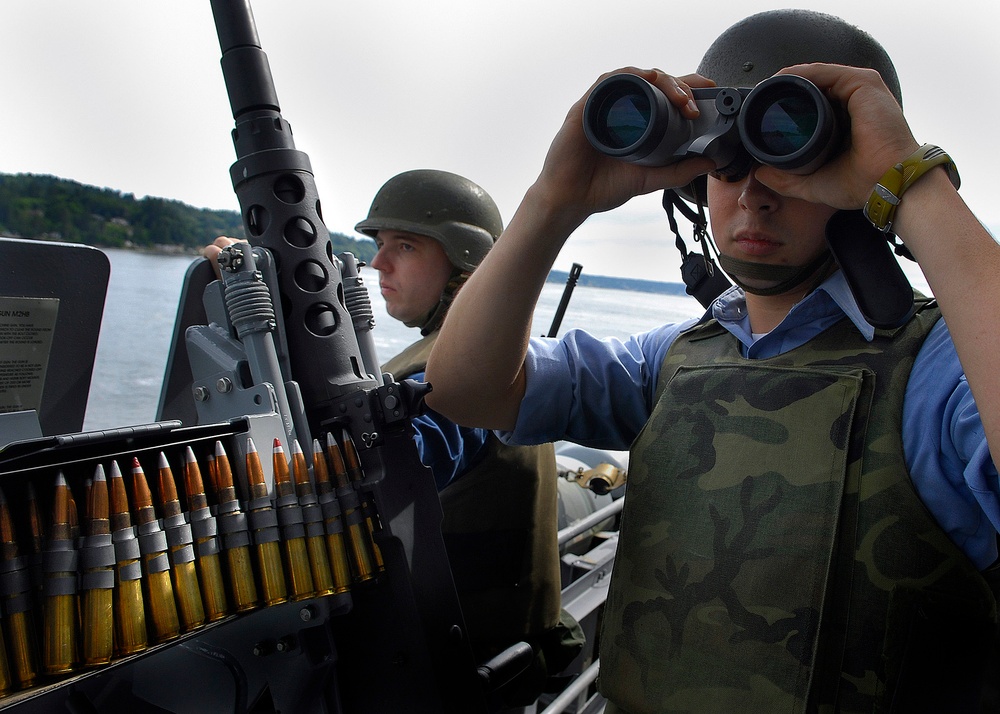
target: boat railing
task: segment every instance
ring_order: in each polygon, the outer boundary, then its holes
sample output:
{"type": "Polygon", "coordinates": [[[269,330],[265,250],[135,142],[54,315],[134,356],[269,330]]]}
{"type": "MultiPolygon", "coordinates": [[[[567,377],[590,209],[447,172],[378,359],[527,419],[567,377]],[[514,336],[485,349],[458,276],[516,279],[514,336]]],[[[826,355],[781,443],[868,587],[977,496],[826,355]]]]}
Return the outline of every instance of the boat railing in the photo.
{"type": "Polygon", "coordinates": [[[605,506],[595,511],[588,516],[558,531],[557,536],[560,547],[564,545],[577,536],[587,531],[621,512],[624,502],[624,498],[620,498],[605,506]]]}
{"type": "MultiPolygon", "coordinates": [[[[597,655],[596,641],[600,614],[606,600],[618,542],[617,531],[595,534],[595,546],[583,554],[567,554],[562,557],[563,577],[562,606],[583,628],[587,641],[584,650],[564,673],[574,675],[570,684],[553,698],[539,699],[535,711],[545,714],[599,714],[604,711],[606,701],[593,687],[598,675],[600,664],[597,655]]],[[[620,498],[557,532],[561,546],[619,514],[625,499],[620,498]]]]}

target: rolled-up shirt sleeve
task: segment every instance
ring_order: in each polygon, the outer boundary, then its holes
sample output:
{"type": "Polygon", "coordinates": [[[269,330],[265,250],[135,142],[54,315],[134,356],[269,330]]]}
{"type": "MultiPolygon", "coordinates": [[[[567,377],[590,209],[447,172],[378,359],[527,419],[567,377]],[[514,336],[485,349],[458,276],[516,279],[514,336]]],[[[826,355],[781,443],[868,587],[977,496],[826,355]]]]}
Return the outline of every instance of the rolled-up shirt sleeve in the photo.
{"type": "Polygon", "coordinates": [[[644,425],[651,411],[659,369],[668,348],[679,333],[695,320],[663,326],[652,331],[633,336],[624,341],[613,338],[600,339],[584,331],[572,330],[560,339],[532,338],[526,360],[526,390],[514,431],[497,433],[501,439],[510,443],[533,444],[566,439],[589,447],[616,450],[627,449],[644,425]]]}
{"type": "MultiPolygon", "coordinates": [[[[435,411],[428,408],[424,413],[412,418],[411,422],[415,431],[414,440],[422,463],[431,469],[439,492],[454,481],[462,476],[483,458],[489,431],[484,429],[465,427],[456,424],[435,411]]],[[[419,381],[425,380],[423,372],[410,376],[419,381]]]]}
{"type": "Polygon", "coordinates": [[[997,531],[1000,527],[1000,480],[986,440],[980,416],[945,323],[942,319],[935,325],[918,354],[907,387],[903,416],[903,439],[904,451],[914,486],[923,501],[952,540],[982,569],[997,559],[997,531]]]}

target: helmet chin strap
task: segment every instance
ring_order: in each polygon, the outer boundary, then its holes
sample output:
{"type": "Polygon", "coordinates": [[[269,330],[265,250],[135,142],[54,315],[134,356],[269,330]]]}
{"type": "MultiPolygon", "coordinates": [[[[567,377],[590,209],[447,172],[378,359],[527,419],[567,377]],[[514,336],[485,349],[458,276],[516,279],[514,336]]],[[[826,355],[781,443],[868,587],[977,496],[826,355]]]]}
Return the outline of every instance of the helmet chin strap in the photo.
{"type": "Polygon", "coordinates": [[[697,182],[686,188],[683,194],[697,206],[697,212],[686,205],[678,190],[668,189],[663,192],[662,202],[671,230],[675,236],[675,244],[681,256],[681,273],[688,294],[693,296],[707,309],[716,298],[732,286],[729,280],[716,264],[710,253],[719,254],[707,230],[707,219],[704,212],[704,206],[698,195],[704,192],[705,181],[697,182]],[[680,234],[677,222],[674,216],[675,208],[692,223],[694,230],[694,240],[702,246],[702,256],[688,251],[685,243],[680,234]]]}
{"type": "Polygon", "coordinates": [[[832,216],[826,225],[826,238],[860,310],[868,322],[877,328],[894,329],[905,323],[913,314],[916,308],[914,291],[893,252],[912,260],[912,256],[903,244],[897,244],[895,235],[883,233],[873,226],[861,210],[840,210],[832,216]]]}
{"type": "Polygon", "coordinates": [[[746,292],[761,296],[770,296],[782,294],[802,285],[813,275],[819,273],[819,281],[826,277],[828,268],[835,261],[830,250],[825,250],[806,265],[775,265],[758,263],[740,260],[721,254],[717,257],[721,266],[735,283],[746,292]],[[757,287],[746,284],[745,280],[761,281],[769,284],[769,287],[757,287]]]}
{"type": "Polygon", "coordinates": [[[403,323],[408,327],[420,327],[422,337],[435,331],[440,327],[458,291],[472,273],[457,268],[446,285],[439,300],[432,309],[418,319],[403,323]]]}
{"type": "Polygon", "coordinates": [[[815,272],[813,290],[829,273],[828,267],[835,263],[843,273],[848,286],[866,320],[877,329],[894,329],[905,323],[915,312],[914,291],[892,252],[913,259],[904,245],[895,245],[896,236],[887,236],[873,226],[860,210],[844,210],[835,212],[826,225],[827,250],[807,266],[770,266],[736,260],[719,255],[720,264],[738,285],[748,292],[760,295],[778,294],[802,284],[815,272]],[[766,289],[752,288],[744,284],[745,279],[778,281],[777,285],[766,289]]]}
{"type": "MultiPolygon", "coordinates": [[[[815,274],[810,290],[815,289],[830,273],[830,267],[835,264],[840,268],[865,319],[876,328],[892,329],[906,322],[915,310],[913,289],[892,253],[914,260],[907,248],[892,234],[884,234],[874,228],[861,211],[836,211],[826,225],[827,249],[806,266],[781,266],[758,264],[726,257],[715,250],[720,265],[738,286],[748,293],[764,296],[781,294],[802,284],[815,274]],[[772,287],[758,288],[747,285],[746,280],[772,282],[772,287]]],[[[694,183],[685,190],[697,204],[697,213],[686,205],[676,190],[665,190],[662,202],[682,258],[682,274],[689,294],[694,295],[707,308],[715,298],[729,287],[729,281],[717,268],[708,251],[712,242],[707,230],[707,221],[694,183]],[[704,258],[688,252],[679,232],[673,213],[675,207],[695,226],[695,240],[702,243],[704,258]]]]}

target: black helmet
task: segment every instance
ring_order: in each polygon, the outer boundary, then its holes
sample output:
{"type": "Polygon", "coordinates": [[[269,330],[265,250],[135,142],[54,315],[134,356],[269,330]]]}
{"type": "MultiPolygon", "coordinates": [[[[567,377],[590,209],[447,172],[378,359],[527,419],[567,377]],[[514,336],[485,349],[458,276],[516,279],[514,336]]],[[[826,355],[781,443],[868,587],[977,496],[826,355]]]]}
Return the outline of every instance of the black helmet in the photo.
{"type": "Polygon", "coordinates": [[[381,229],[403,231],[430,237],[441,243],[451,263],[459,269],[471,272],[479,265],[503,230],[502,220],[497,206],[485,190],[470,180],[455,174],[438,170],[422,169],[404,172],[388,180],[379,190],[374,199],[366,219],[355,225],[357,231],[373,237],[381,229]]]}
{"type": "MultiPolygon", "coordinates": [[[[897,74],[890,58],[882,46],[867,33],[837,17],[809,10],[785,9],[759,13],[740,21],[721,34],[707,51],[698,67],[698,73],[715,81],[719,86],[752,87],[789,65],[820,62],[875,69],[898,102],[902,107],[901,91],[897,74]]],[[[828,224],[826,230],[831,249],[866,319],[877,327],[896,328],[912,315],[913,291],[892,254],[888,244],[859,211],[838,211],[828,224]]],[[[703,189],[697,196],[703,201],[705,194],[703,189]]]]}
{"type": "MultiPolygon", "coordinates": [[[[719,87],[752,87],[786,67],[797,64],[820,62],[876,69],[901,107],[902,101],[899,80],[892,61],[879,43],[866,32],[833,15],[802,9],[781,9],[754,14],[729,27],[713,43],[703,57],[697,69],[698,74],[713,80],[719,87]]],[[[706,203],[706,177],[699,177],[692,184],[678,189],[677,193],[692,203],[706,203]]]]}
{"type": "Polygon", "coordinates": [[[735,24],[720,35],[707,51],[698,67],[698,73],[715,81],[719,86],[752,87],[785,67],[796,64],[820,62],[875,69],[898,101],[902,105],[899,81],[891,59],[879,43],[867,33],[837,17],[809,10],[783,9],[757,13],[735,24]]]}

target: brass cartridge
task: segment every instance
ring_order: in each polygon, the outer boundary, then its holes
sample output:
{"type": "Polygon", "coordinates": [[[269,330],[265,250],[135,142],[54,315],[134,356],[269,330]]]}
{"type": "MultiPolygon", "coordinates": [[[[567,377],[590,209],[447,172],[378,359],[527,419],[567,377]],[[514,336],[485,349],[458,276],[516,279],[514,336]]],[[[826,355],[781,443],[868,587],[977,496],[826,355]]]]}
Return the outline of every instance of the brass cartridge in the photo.
{"type": "Polygon", "coordinates": [[[87,492],[84,524],[87,535],[82,538],[80,551],[81,581],[81,631],[83,664],[87,666],[106,664],[111,660],[113,653],[113,602],[115,551],[111,533],[109,496],[105,471],[99,464],[87,492]]]}
{"type": "Polygon", "coordinates": [[[145,650],[148,646],[145,607],[142,582],[141,554],[135,529],[132,523],[124,480],[117,462],[111,461],[109,484],[110,500],[110,524],[115,553],[115,583],[113,602],[115,654],[119,656],[129,655],[145,650]]]}
{"type": "Polygon", "coordinates": [[[209,508],[198,463],[192,448],[187,445],[185,453],[185,463],[184,476],[189,509],[189,516],[192,532],[206,620],[212,622],[224,618],[228,613],[224,582],[221,569],[219,541],[217,535],[217,523],[209,508]]]}
{"type": "Polygon", "coordinates": [[[136,516],[136,530],[142,559],[148,609],[148,621],[151,625],[154,642],[160,643],[176,638],[180,633],[180,623],[171,574],[166,535],[157,520],[148,483],[138,458],[133,457],[132,466],[133,488],[136,516]]]}
{"type": "Polygon", "coordinates": [[[325,453],[318,439],[313,439],[313,468],[316,481],[317,502],[319,503],[323,519],[327,551],[333,576],[335,593],[344,592],[349,589],[351,581],[351,570],[341,509],[331,482],[325,453]]]}
{"type": "MultiPolygon", "coordinates": [[[[67,492],[69,521],[69,528],[70,538],[73,540],[74,544],[78,544],[80,535],[79,515],[78,508],[71,489],[67,492]]],[[[85,489],[90,487],[85,485],[85,489]]]]}
{"type": "MultiPolygon", "coordinates": [[[[71,539],[78,554],[78,567],[79,565],[79,554],[82,542],[78,508],[71,488],[68,495],[69,502],[70,524],[70,533],[71,539]]],[[[79,590],[80,580],[80,574],[78,571],[77,578],[77,583],[78,591],[76,599],[76,616],[78,641],[80,635],[80,631],[79,627],[82,620],[81,607],[81,599],[79,590]]],[[[84,484],[84,505],[88,502],[91,483],[91,478],[86,478],[84,484]]],[[[76,655],[79,662],[79,650],[76,655]]]]}
{"type": "Polygon", "coordinates": [[[275,509],[278,519],[289,581],[290,597],[293,601],[310,598],[316,595],[306,538],[303,514],[292,480],[288,461],[280,441],[276,437],[273,442],[272,456],[275,496],[275,509]]]}
{"type": "Polygon", "coordinates": [[[42,559],[46,538],[44,520],[41,515],[39,504],[33,482],[29,481],[26,488],[29,525],[28,553],[26,557],[33,588],[40,598],[43,588],[42,559]]]}
{"type": "Polygon", "coordinates": [[[287,588],[279,543],[280,535],[276,513],[270,499],[261,461],[252,438],[248,438],[246,452],[246,475],[250,492],[247,507],[247,518],[255,550],[263,598],[266,605],[270,606],[287,601],[287,588]]]}
{"type": "Polygon", "coordinates": [[[297,439],[292,442],[292,471],[296,494],[302,513],[308,554],[316,595],[321,596],[334,593],[336,589],[326,547],[325,531],[321,509],[310,481],[306,459],[300,444],[297,439]]]}
{"type": "Polygon", "coordinates": [[[14,686],[14,682],[11,675],[6,648],[4,641],[2,627],[0,627],[0,698],[11,692],[14,686]]]}
{"type": "MultiPolygon", "coordinates": [[[[19,552],[12,517],[4,494],[0,490],[0,594],[9,641],[9,671],[13,678],[13,685],[21,689],[31,688],[37,677],[37,667],[35,635],[32,611],[32,586],[27,568],[27,564],[19,552]]],[[[0,665],[0,679],[5,675],[0,665]]]]}
{"type": "Polygon", "coordinates": [[[52,524],[43,555],[43,646],[42,659],[44,671],[49,674],[60,674],[73,671],[76,665],[77,641],[77,572],[78,556],[71,534],[70,517],[70,489],[63,474],[59,472],[55,480],[52,524]]]}
{"type": "Polygon", "coordinates": [[[351,483],[358,492],[364,521],[368,533],[371,550],[377,571],[384,571],[385,568],[380,549],[374,537],[376,530],[375,524],[377,516],[372,498],[361,489],[364,477],[355,443],[347,429],[342,429],[341,440],[348,473],[351,483]]]}
{"type": "Polygon", "coordinates": [[[175,479],[165,454],[161,451],[159,455],[158,468],[160,504],[162,511],[162,527],[167,539],[173,584],[181,626],[185,633],[204,626],[205,621],[205,611],[195,563],[194,540],[191,526],[185,518],[178,498],[175,479]]]}
{"type": "Polygon", "coordinates": [[[251,563],[250,540],[246,514],[241,510],[234,485],[232,472],[229,460],[221,441],[217,441],[213,462],[218,486],[217,493],[218,508],[217,513],[218,530],[229,577],[229,582],[235,608],[240,613],[255,609],[259,606],[258,593],[251,563]]]}
{"type": "Polygon", "coordinates": [[[329,465],[333,473],[336,486],[335,492],[341,510],[354,572],[358,580],[365,581],[373,578],[376,570],[372,553],[371,538],[364,520],[358,493],[350,482],[345,462],[339,446],[331,433],[327,433],[326,450],[329,465]]]}
{"type": "MultiPolygon", "coordinates": [[[[208,464],[208,473],[210,486],[212,493],[219,494],[222,488],[219,481],[219,468],[216,455],[210,453],[207,458],[208,464]]],[[[216,447],[217,451],[222,449],[221,442],[217,442],[216,447]]],[[[228,469],[228,457],[225,456],[228,469]]]]}

